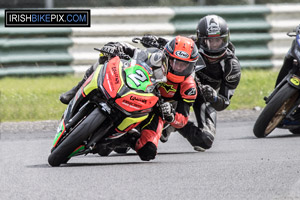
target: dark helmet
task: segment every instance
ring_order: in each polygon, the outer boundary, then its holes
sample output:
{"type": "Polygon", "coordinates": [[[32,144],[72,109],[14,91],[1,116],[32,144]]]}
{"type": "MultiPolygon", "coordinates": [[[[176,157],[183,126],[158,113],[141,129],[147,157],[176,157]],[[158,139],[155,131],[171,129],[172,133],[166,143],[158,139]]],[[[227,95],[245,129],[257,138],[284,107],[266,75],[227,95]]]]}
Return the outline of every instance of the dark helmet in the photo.
{"type": "Polygon", "coordinates": [[[189,38],[181,36],[178,36],[173,39],[167,43],[164,49],[164,52],[168,59],[169,64],[168,65],[168,72],[167,76],[168,80],[169,80],[175,83],[180,83],[184,81],[187,77],[191,75],[194,70],[196,61],[199,59],[198,49],[193,40],[189,38]]]}
{"type": "Polygon", "coordinates": [[[208,15],[202,18],[201,18],[199,22],[198,21],[197,32],[197,42],[199,45],[200,52],[209,59],[212,60],[217,60],[223,56],[224,55],[228,45],[230,32],[226,22],[222,17],[215,15],[208,15]]]}

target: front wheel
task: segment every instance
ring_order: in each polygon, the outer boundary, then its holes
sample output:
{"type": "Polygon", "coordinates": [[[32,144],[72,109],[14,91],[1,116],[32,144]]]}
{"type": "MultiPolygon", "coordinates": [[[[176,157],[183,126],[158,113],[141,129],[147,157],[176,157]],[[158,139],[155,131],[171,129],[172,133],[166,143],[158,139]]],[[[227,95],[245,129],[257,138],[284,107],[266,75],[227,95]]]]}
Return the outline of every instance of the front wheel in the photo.
{"type": "Polygon", "coordinates": [[[286,83],[273,97],[263,110],[256,121],[253,130],[255,136],[259,138],[261,138],[265,137],[271,133],[277,126],[282,120],[294,105],[299,95],[298,89],[295,88],[286,83]]]}
{"type": "Polygon", "coordinates": [[[52,166],[58,166],[61,164],[66,163],[69,159],[72,152],[82,145],[85,140],[90,136],[90,134],[94,133],[96,130],[102,123],[106,118],[106,116],[100,112],[101,111],[97,108],[91,112],[85,119],[81,121],[79,125],[74,129],[72,131],[68,137],[60,144],[52,151],[48,158],[48,163],[52,166]]]}

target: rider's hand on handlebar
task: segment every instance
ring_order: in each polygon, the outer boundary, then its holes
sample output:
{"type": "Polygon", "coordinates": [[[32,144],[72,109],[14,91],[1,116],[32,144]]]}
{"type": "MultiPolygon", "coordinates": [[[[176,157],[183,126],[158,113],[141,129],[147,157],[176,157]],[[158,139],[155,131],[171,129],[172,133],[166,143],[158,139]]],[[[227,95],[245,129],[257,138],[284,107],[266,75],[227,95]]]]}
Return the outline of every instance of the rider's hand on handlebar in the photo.
{"type": "Polygon", "coordinates": [[[110,42],[106,44],[100,49],[103,51],[108,53],[109,54],[114,55],[118,55],[120,53],[124,53],[123,46],[118,42],[110,42]]]}
{"type": "Polygon", "coordinates": [[[200,89],[202,92],[204,97],[208,102],[212,103],[217,101],[218,95],[217,93],[211,86],[207,85],[202,85],[201,84],[200,89]]]}
{"type": "Polygon", "coordinates": [[[168,42],[169,41],[164,38],[159,37],[157,41],[162,48],[168,43],[168,42]]]}
{"type": "Polygon", "coordinates": [[[156,36],[147,34],[148,35],[144,35],[141,40],[142,45],[147,48],[152,47],[157,47],[158,43],[157,45],[157,40],[158,38],[156,36]]]}
{"type": "Polygon", "coordinates": [[[163,116],[166,122],[167,121],[168,123],[172,123],[174,121],[175,117],[175,111],[171,103],[167,102],[164,103],[160,105],[160,106],[163,116]]]}

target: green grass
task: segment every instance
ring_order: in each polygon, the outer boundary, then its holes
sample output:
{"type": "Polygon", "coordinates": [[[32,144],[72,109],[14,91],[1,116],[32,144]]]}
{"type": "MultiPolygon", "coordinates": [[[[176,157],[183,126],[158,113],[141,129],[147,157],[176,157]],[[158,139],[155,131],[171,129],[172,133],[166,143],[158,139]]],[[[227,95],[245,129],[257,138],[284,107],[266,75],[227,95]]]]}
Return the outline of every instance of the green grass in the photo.
{"type": "Polygon", "coordinates": [[[243,69],[240,82],[231,100],[231,103],[228,109],[251,109],[257,106],[264,107],[265,105],[263,98],[264,96],[268,96],[274,89],[276,79],[279,71],[272,69],[268,69],[262,70],[264,69],[255,70],[247,69],[243,69]]]}
{"type": "Polygon", "coordinates": [[[59,95],[64,92],[72,88],[82,77],[75,77],[70,75],[68,76],[60,76],[40,77],[32,78],[28,77],[24,78],[6,78],[0,79],[1,96],[0,97],[0,113],[1,121],[28,121],[58,119],[60,118],[66,106],[59,101],[59,95]]]}
{"type": "MultiPolygon", "coordinates": [[[[32,77],[20,78],[16,77],[12,78],[4,78],[0,79],[0,116],[1,121],[25,121],[48,120],[58,120],[61,116],[66,107],[67,106],[59,102],[59,95],[64,92],[70,89],[80,81],[82,77],[76,77],[70,75],[66,76],[32,77]]],[[[256,106],[264,107],[263,97],[269,94],[273,90],[278,71],[270,70],[252,70],[246,69],[242,71],[242,77],[239,85],[231,101],[231,104],[228,109],[250,109],[256,106]]]]}

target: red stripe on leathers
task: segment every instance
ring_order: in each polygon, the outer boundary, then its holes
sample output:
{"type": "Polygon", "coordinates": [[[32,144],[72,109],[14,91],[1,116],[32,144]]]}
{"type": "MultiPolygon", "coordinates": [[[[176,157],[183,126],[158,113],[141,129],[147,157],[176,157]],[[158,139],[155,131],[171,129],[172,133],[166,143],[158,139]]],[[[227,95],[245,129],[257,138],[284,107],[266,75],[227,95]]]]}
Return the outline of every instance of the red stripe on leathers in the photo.
{"type": "Polygon", "coordinates": [[[137,151],[143,147],[147,142],[151,142],[155,144],[157,148],[159,140],[161,136],[163,125],[163,121],[159,116],[159,120],[156,131],[151,130],[147,129],[143,129],[141,132],[141,136],[138,140],[136,144],[135,149],[137,151]]]}

